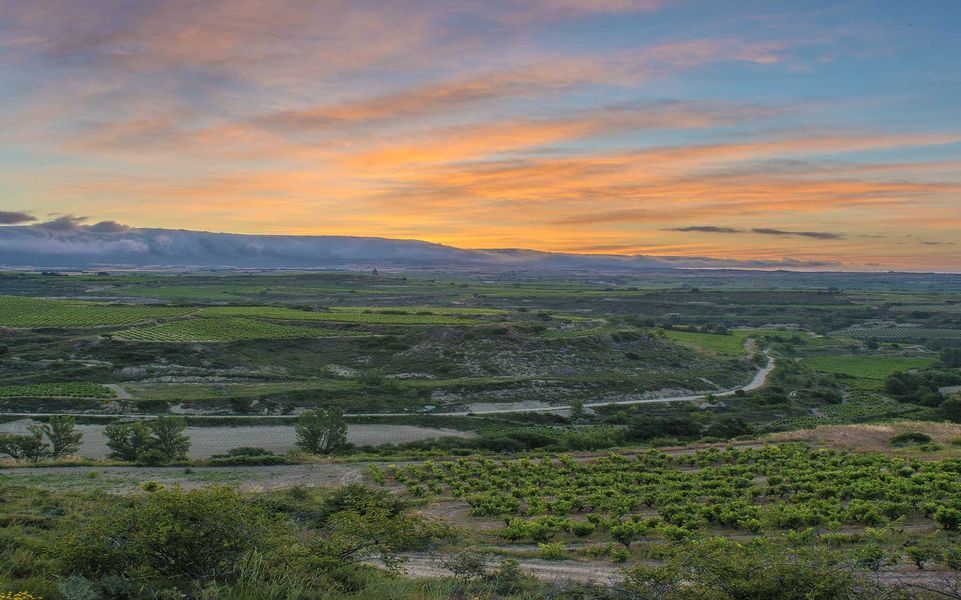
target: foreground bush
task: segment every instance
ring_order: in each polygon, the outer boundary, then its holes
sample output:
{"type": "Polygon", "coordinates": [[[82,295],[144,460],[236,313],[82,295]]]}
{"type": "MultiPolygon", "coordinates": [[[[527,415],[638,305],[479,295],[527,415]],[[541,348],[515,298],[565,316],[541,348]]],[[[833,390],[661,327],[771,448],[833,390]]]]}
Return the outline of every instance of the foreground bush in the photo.
{"type": "Polygon", "coordinates": [[[236,564],[249,551],[270,549],[272,532],[284,528],[269,517],[263,510],[247,501],[235,490],[223,487],[212,487],[194,491],[160,490],[145,496],[135,497],[93,518],[63,540],[58,550],[65,572],[90,576],[121,575],[150,579],[195,580],[230,579],[235,573],[236,564]]]}
{"type": "Polygon", "coordinates": [[[773,599],[786,600],[833,600],[847,598],[876,599],[883,596],[857,577],[849,567],[832,554],[817,546],[806,546],[788,549],[768,540],[758,539],[743,544],[724,538],[713,538],[692,543],[689,550],[663,566],[637,566],[626,573],[625,588],[643,598],[657,598],[661,600],[685,600],[693,598],[709,600],[773,599]]]}

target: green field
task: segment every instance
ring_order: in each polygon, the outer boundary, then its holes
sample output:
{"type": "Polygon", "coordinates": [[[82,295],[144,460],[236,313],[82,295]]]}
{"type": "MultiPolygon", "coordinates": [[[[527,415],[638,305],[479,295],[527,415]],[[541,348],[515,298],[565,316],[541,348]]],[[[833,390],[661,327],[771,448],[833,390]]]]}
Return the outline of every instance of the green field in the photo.
{"type": "Polygon", "coordinates": [[[813,369],[824,372],[839,374],[857,378],[881,381],[893,373],[903,371],[925,367],[937,360],[933,358],[921,357],[878,356],[848,356],[821,356],[804,358],[802,362],[813,369]]]}
{"type": "Polygon", "coordinates": [[[728,334],[715,334],[669,330],[663,330],[665,337],[672,340],[697,347],[704,350],[718,354],[730,356],[739,356],[745,354],[744,341],[750,337],[752,332],[743,330],[733,330],[728,334]]]}
{"type": "Polygon", "coordinates": [[[260,339],[286,339],[324,337],[352,334],[323,329],[278,324],[260,320],[235,317],[200,318],[181,320],[148,327],[126,330],[115,335],[116,338],[128,341],[148,342],[225,342],[260,339]]]}
{"type": "Polygon", "coordinates": [[[23,328],[75,328],[128,325],[156,319],[174,318],[194,312],[193,308],[185,307],[140,306],[74,301],[49,300],[8,296],[0,296],[0,326],[23,328]]]}

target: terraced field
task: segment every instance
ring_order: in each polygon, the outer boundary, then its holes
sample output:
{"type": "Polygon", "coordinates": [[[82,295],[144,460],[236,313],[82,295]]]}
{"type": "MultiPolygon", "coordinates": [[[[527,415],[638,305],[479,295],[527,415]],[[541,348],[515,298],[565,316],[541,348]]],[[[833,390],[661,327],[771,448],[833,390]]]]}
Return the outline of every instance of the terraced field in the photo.
{"type": "Polygon", "coordinates": [[[391,313],[361,311],[344,308],[335,311],[319,312],[306,311],[282,307],[264,306],[225,306],[204,308],[202,312],[205,316],[262,318],[280,320],[303,321],[320,321],[353,323],[373,325],[381,324],[392,325],[471,325],[479,322],[475,320],[446,314],[391,313]]]}
{"type": "Polygon", "coordinates": [[[112,398],[117,395],[111,388],[98,384],[83,382],[69,382],[67,383],[48,383],[0,387],[0,398],[112,398]]]}
{"type": "Polygon", "coordinates": [[[147,342],[227,342],[258,339],[289,339],[325,337],[354,334],[318,328],[302,327],[273,323],[268,321],[235,317],[199,318],[180,320],[153,326],[126,330],[115,335],[116,338],[128,341],[147,342]]]}
{"type": "Polygon", "coordinates": [[[861,339],[873,339],[889,341],[961,339],[961,329],[932,328],[924,327],[913,327],[880,326],[876,327],[855,327],[833,332],[832,335],[861,339]]]}

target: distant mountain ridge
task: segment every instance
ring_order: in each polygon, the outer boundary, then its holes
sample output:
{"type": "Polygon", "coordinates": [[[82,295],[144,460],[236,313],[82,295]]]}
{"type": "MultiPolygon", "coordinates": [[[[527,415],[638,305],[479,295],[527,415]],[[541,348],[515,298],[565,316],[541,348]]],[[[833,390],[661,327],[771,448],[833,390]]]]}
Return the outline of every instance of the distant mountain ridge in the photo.
{"type": "Polygon", "coordinates": [[[839,266],[835,263],[785,259],[780,261],[739,260],[702,257],[629,256],[601,254],[571,254],[519,249],[464,249],[423,241],[372,237],[265,235],[239,234],[152,228],[130,228],[113,223],[57,229],[35,226],[0,226],[0,265],[9,267],[72,268],[122,267],[247,268],[302,268],[306,269],[387,267],[429,269],[550,270],[582,270],[599,269],[625,271],[689,268],[762,268],[806,269],[839,266]]]}

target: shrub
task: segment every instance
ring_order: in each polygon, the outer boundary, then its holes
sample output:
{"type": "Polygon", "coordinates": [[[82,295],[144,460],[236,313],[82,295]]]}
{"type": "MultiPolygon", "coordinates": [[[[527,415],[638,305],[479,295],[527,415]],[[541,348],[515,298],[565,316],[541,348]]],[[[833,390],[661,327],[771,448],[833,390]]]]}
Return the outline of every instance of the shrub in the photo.
{"type": "Polygon", "coordinates": [[[630,555],[629,551],[626,548],[614,547],[610,549],[609,555],[610,559],[614,562],[622,563],[626,562],[630,555]]]}
{"type": "Polygon", "coordinates": [[[290,464],[290,461],[284,456],[272,455],[244,455],[226,456],[222,455],[210,457],[205,463],[209,466],[264,466],[290,464]]]}
{"type": "Polygon", "coordinates": [[[664,600],[679,600],[691,598],[710,598],[716,600],[734,600],[746,598],[777,598],[783,600],[831,600],[839,598],[872,598],[874,591],[863,581],[857,579],[850,569],[821,548],[812,546],[786,549],[768,540],[757,540],[743,544],[720,537],[693,542],[689,550],[661,567],[637,566],[628,571],[624,587],[631,592],[645,598],[649,597],[664,600]]]}
{"type": "Polygon", "coordinates": [[[947,507],[940,507],[935,511],[934,516],[935,520],[946,530],[951,531],[957,531],[961,525],[961,510],[947,507]]]}
{"type": "Polygon", "coordinates": [[[255,447],[237,447],[227,451],[227,456],[262,456],[275,455],[272,451],[263,448],[255,447]]]}
{"type": "Polygon", "coordinates": [[[908,432],[904,432],[891,437],[889,441],[890,445],[895,447],[904,446],[915,444],[927,444],[932,442],[932,438],[928,435],[921,432],[913,431],[908,432]]]}
{"type": "Polygon", "coordinates": [[[84,577],[73,575],[61,581],[58,587],[58,591],[65,600],[100,600],[101,596],[92,583],[84,577]]]}
{"type": "Polygon", "coordinates": [[[487,557],[480,553],[468,550],[464,551],[455,552],[447,556],[442,562],[443,566],[453,574],[455,578],[467,580],[482,578],[487,576],[488,561],[487,557]]]}
{"type": "Polygon", "coordinates": [[[546,560],[560,560],[566,558],[565,549],[563,544],[555,542],[539,543],[538,548],[540,557],[546,560]]]}
{"type": "Polygon", "coordinates": [[[68,572],[87,576],[124,575],[132,577],[202,580],[222,580],[234,577],[237,564],[247,552],[267,546],[271,528],[278,528],[261,509],[249,503],[235,490],[224,487],[210,487],[192,491],[162,490],[134,498],[95,517],[65,536],[58,544],[57,553],[68,572]]]}

